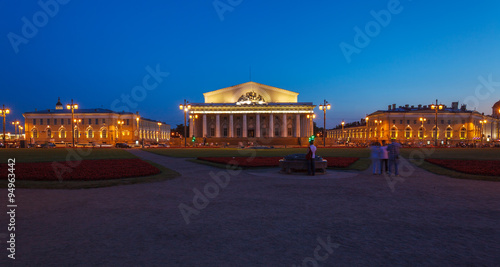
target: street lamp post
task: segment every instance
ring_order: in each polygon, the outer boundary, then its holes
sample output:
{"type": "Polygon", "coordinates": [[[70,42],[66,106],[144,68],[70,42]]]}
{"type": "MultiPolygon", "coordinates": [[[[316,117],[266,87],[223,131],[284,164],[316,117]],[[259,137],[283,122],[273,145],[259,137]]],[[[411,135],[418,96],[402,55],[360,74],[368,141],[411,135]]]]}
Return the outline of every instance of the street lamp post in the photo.
{"type": "Polygon", "coordinates": [[[14,126],[14,130],[16,131],[14,131],[15,135],[18,135],[18,126],[20,122],[18,121],[13,121],[12,124],[14,126]]]}
{"type": "Polygon", "coordinates": [[[189,117],[192,121],[192,126],[191,124],[190,122],[190,127],[192,127],[193,136],[195,136],[195,120],[198,119],[198,115],[196,114],[194,115],[189,115],[189,117]]]}
{"type": "MultiPolygon", "coordinates": [[[[19,129],[19,134],[21,137],[22,133],[23,127],[19,125],[18,127],[19,129]]],[[[19,139],[20,139],[20,138],[19,137],[19,139]]],[[[25,139],[24,138],[24,140],[25,140],[25,139]]]]}
{"type": "Polygon", "coordinates": [[[3,147],[6,148],[6,134],[5,130],[6,126],[6,114],[8,114],[10,113],[10,109],[6,109],[4,104],[2,108],[0,111],[0,113],[3,118],[3,147]]]}
{"type": "Polygon", "coordinates": [[[139,135],[139,139],[142,139],[142,148],[144,148],[144,135],[141,130],[140,127],[140,117],[138,117],[136,118],[137,124],[137,130],[139,135]]]}
{"type": "Polygon", "coordinates": [[[75,131],[74,120],[74,110],[77,109],[78,109],[78,105],[74,103],[73,104],[73,99],[71,99],[71,104],[67,104],[67,109],[71,109],[71,113],[72,117],[71,122],[72,120],[72,146],[74,149],[75,145],[75,136],[74,129],[75,131]]]}
{"type": "Polygon", "coordinates": [[[187,113],[191,108],[191,104],[189,104],[189,102],[184,99],[184,104],[180,104],[179,107],[180,109],[184,111],[184,144],[186,148],[187,146],[187,138],[186,140],[187,132],[187,127],[186,123],[187,117],[187,113]]]}
{"type": "Polygon", "coordinates": [[[313,128],[313,119],[315,118],[315,114],[313,113],[314,114],[309,114],[307,115],[307,119],[309,119],[309,125],[310,123],[309,129],[310,133],[309,136],[314,135],[313,128]]]}
{"type": "Polygon", "coordinates": [[[479,121],[481,125],[481,147],[483,144],[483,138],[484,134],[483,134],[484,132],[483,125],[487,123],[487,120],[485,119],[483,120],[481,120],[479,121]]]}
{"type": "Polygon", "coordinates": [[[324,120],[323,135],[323,139],[324,147],[326,147],[326,112],[327,108],[329,111],[331,108],[331,106],[325,99],[324,102],[322,105],[319,105],[319,109],[324,111],[324,120]]]}
{"type": "Polygon", "coordinates": [[[78,127],[78,123],[82,122],[81,121],[81,119],[74,119],[73,121],[75,125],[75,127],[73,129],[73,148],[74,146],[74,137],[75,135],[74,130],[75,128],[79,131],[75,134],[77,134],[77,143],[78,143],[80,132],[78,127]]]}
{"type": "Polygon", "coordinates": [[[425,137],[425,133],[424,122],[428,120],[426,118],[422,118],[422,116],[420,119],[421,123],[422,135],[420,137],[423,141],[425,137]]]}
{"type": "Polygon", "coordinates": [[[369,141],[368,140],[368,124],[369,118],[368,115],[365,119],[366,129],[365,135],[366,141],[367,145],[369,141]]]}
{"type": "Polygon", "coordinates": [[[161,128],[160,130],[162,123],[160,122],[156,123],[158,124],[158,128],[157,141],[159,144],[160,136],[161,128]]]}
{"type": "Polygon", "coordinates": [[[119,127],[119,139],[122,139],[123,138],[122,131],[122,126],[124,123],[124,121],[122,120],[118,120],[117,123],[119,125],[118,129],[119,127]]]}
{"type": "Polygon", "coordinates": [[[434,133],[435,137],[435,145],[437,148],[438,142],[438,118],[438,110],[442,110],[443,109],[443,105],[441,104],[438,105],[438,101],[436,98],[436,104],[431,105],[431,109],[434,109],[435,111],[435,129],[434,133]]]}
{"type": "Polygon", "coordinates": [[[342,128],[342,133],[341,138],[342,136],[342,143],[344,143],[344,128],[345,122],[343,121],[341,122],[342,128]]]}
{"type": "MultiPolygon", "coordinates": [[[[379,127],[382,123],[382,120],[375,120],[376,125],[377,125],[376,129],[377,141],[379,138],[379,127]]],[[[380,137],[383,139],[383,136],[380,137]]]]}

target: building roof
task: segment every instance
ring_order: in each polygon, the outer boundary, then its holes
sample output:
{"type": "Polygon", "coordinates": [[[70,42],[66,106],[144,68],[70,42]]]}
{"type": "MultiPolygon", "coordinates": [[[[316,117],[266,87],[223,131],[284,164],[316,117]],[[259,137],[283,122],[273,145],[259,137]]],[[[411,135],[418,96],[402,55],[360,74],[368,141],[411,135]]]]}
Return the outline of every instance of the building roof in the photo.
{"type": "Polygon", "coordinates": [[[294,102],[288,103],[283,103],[277,102],[279,103],[270,102],[272,103],[258,104],[245,104],[239,105],[235,103],[191,103],[191,106],[229,106],[242,107],[263,106],[287,106],[292,105],[301,106],[310,105],[308,106],[313,106],[313,102],[298,102],[292,103],[294,102]]]}
{"type": "MultiPolygon", "coordinates": [[[[92,113],[114,113],[122,115],[129,114],[133,114],[135,113],[122,111],[123,112],[116,112],[108,109],[96,108],[94,109],[75,109],[74,112],[75,114],[92,113]]],[[[60,110],[54,109],[47,109],[43,110],[40,110],[22,113],[25,114],[71,114],[71,110],[69,109],[64,109],[60,110]]]]}

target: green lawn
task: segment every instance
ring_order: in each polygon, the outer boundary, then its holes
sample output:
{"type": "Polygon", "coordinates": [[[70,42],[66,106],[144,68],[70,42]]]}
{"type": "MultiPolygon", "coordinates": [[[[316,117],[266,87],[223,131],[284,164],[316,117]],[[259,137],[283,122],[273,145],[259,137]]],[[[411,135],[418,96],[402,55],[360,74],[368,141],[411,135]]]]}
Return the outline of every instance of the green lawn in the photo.
{"type": "Polygon", "coordinates": [[[0,149],[0,163],[7,163],[9,158],[15,158],[17,162],[36,162],[59,161],[71,160],[72,161],[84,159],[114,159],[135,158],[137,157],[123,149],[107,148],[79,148],[75,149],[65,148],[59,148],[49,149],[41,148],[19,149],[9,148],[11,149],[0,149]]]}
{"type": "MultiPolygon", "coordinates": [[[[165,156],[186,158],[207,157],[243,157],[256,156],[269,157],[284,156],[292,154],[301,153],[305,154],[307,152],[307,148],[288,148],[266,149],[249,149],[227,148],[191,148],[187,149],[179,148],[168,148],[164,149],[161,148],[157,149],[145,149],[143,150],[165,156]]],[[[369,157],[369,150],[365,148],[318,148],[316,154],[320,156],[343,157],[357,157],[361,158],[365,157],[369,157]]]]}

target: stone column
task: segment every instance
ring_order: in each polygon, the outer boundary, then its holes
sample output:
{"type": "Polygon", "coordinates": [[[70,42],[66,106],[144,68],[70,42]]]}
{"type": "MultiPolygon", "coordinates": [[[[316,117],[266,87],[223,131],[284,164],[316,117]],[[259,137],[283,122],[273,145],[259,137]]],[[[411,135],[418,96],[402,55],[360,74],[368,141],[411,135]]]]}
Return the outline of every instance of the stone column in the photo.
{"type": "Polygon", "coordinates": [[[256,122],[255,133],[255,137],[259,138],[260,136],[260,115],[258,112],[256,115],[256,122]]]}
{"type": "Polygon", "coordinates": [[[274,115],[271,113],[269,117],[269,137],[274,137],[274,115]]]}
{"type": "Polygon", "coordinates": [[[220,137],[220,114],[216,114],[216,128],[215,133],[216,131],[216,137],[220,137]]]}
{"type": "Polygon", "coordinates": [[[233,121],[233,114],[230,114],[229,119],[229,137],[232,137],[230,138],[234,137],[233,121]]]}
{"type": "Polygon", "coordinates": [[[287,115],[285,112],[283,115],[282,135],[282,137],[287,137],[287,115]]]}
{"type": "Polygon", "coordinates": [[[242,137],[246,138],[247,136],[247,115],[245,114],[243,114],[242,127],[242,137]]]}
{"type": "Polygon", "coordinates": [[[204,138],[205,137],[207,136],[207,119],[206,114],[203,114],[203,130],[202,134],[204,138]]]}
{"type": "Polygon", "coordinates": [[[301,120],[300,119],[300,114],[296,114],[296,137],[301,137],[301,132],[300,134],[301,129],[300,124],[301,120]]]}

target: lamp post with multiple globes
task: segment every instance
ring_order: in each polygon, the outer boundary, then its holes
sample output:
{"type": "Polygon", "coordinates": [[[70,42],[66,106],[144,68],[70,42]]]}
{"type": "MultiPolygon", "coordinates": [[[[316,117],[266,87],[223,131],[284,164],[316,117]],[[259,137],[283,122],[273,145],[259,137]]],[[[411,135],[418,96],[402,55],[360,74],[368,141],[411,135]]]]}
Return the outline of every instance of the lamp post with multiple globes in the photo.
{"type": "Polygon", "coordinates": [[[18,135],[18,126],[20,122],[18,121],[14,121],[12,122],[11,122],[14,127],[14,131],[15,129],[14,134],[17,135],[18,135]]]}
{"type": "Polygon", "coordinates": [[[118,126],[119,130],[119,140],[122,139],[123,139],[122,126],[124,124],[124,120],[118,120],[117,123],[119,127],[118,126]]]}
{"type": "Polygon", "coordinates": [[[310,135],[314,135],[313,123],[313,119],[316,117],[314,113],[310,114],[307,115],[307,120],[308,118],[310,122],[308,123],[310,124],[309,128],[310,134],[308,135],[312,136],[310,135]]]}
{"type": "Polygon", "coordinates": [[[8,114],[10,113],[10,109],[6,109],[4,104],[2,108],[0,111],[0,113],[3,118],[3,147],[6,148],[6,135],[5,130],[6,118],[6,114],[8,114]]]}
{"type": "Polygon", "coordinates": [[[186,140],[187,132],[187,128],[186,124],[187,116],[188,111],[191,109],[191,104],[189,104],[189,102],[184,99],[184,104],[180,104],[179,107],[180,110],[183,110],[184,114],[184,142],[185,148],[187,145],[187,138],[186,140]]]}
{"type": "Polygon", "coordinates": [[[484,132],[483,125],[487,123],[487,120],[485,119],[483,120],[481,120],[479,121],[481,125],[481,145],[483,145],[483,138],[484,134],[483,134],[484,132]]]}
{"type": "Polygon", "coordinates": [[[342,127],[342,133],[341,138],[342,136],[342,141],[344,144],[344,126],[345,124],[344,119],[341,123],[342,127]]]}
{"type": "Polygon", "coordinates": [[[420,117],[419,120],[421,121],[421,125],[422,133],[420,137],[423,140],[425,137],[425,133],[424,122],[428,120],[425,118],[420,117]]]}
{"type": "Polygon", "coordinates": [[[324,121],[323,134],[323,138],[324,148],[326,145],[326,112],[327,108],[329,111],[331,108],[331,106],[325,99],[324,102],[322,105],[319,105],[319,109],[324,111],[324,121]]]}
{"type": "Polygon", "coordinates": [[[78,104],[74,103],[73,104],[73,99],[71,99],[71,104],[67,104],[67,109],[71,109],[71,113],[72,117],[71,122],[72,120],[72,146],[74,149],[75,145],[75,135],[74,130],[75,132],[74,119],[74,110],[77,109],[78,109],[78,104]]]}
{"type": "Polygon", "coordinates": [[[435,146],[439,145],[438,144],[438,110],[441,110],[445,107],[441,104],[438,105],[438,101],[436,98],[436,104],[431,105],[431,109],[435,110],[435,129],[434,133],[435,141],[435,146]]]}

